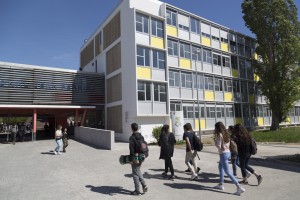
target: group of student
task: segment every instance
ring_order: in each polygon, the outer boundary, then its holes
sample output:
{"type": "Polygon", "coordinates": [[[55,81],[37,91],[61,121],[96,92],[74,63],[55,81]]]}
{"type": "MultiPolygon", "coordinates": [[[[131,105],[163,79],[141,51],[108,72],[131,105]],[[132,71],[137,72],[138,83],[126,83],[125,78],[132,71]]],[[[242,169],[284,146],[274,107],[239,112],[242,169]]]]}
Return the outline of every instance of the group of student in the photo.
{"type": "Polygon", "coordinates": [[[63,126],[59,125],[58,124],[57,129],[55,133],[55,141],[57,146],[56,147],[54,151],[54,154],[57,155],[61,155],[61,147],[63,147],[63,152],[66,153],[66,147],[68,146],[68,142],[69,136],[68,138],[67,128],[63,128],[65,129],[62,131],[62,127],[63,126]]]}
{"type": "MultiPolygon", "coordinates": [[[[220,180],[218,185],[213,189],[224,190],[224,172],[237,187],[235,194],[238,195],[246,191],[241,185],[247,185],[248,183],[247,179],[252,174],[256,176],[259,186],[262,181],[262,176],[255,171],[248,163],[251,156],[252,138],[250,134],[246,128],[240,124],[236,124],[235,126],[230,126],[227,130],[222,122],[218,122],[215,124],[214,137],[214,142],[219,154],[219,161],[218,165],[220,180]],[[240,167],[243,179],[242,181],[238,182],[237,173],[236,173],[238,165],[240,167]],[[233,169],[233,173],[232,173],[227,160],[231,159],[233,169]]],[[[159,159],[164,159],[165,163],[165,169],[162,175],[169,178],[171,181],[175,179],[174,169],[172,161],[176,140],[174,134],[169,131],[169,125],[165,124],[162,128],[158,144],[161,148],[159,159]],[[170,169],[171,176],[167,176],[170,169]]],[[[190,123],[186,123],[183,127],[184,132],[183,136],[183,140],[185,140],[186,146],[185,164],[186,164],[191,175],[190,181],[197,180],[200,169],[197,165],[196,156],[198,156],[197,151],[194,145],[195,134],[190,123]]],[[[142,162],[136,163],[131,163],[135,190],[130,193],[133,195],[140,195],[147,192],[148,188],[142,174],[140,169],[142,162]],[[142,186],[143,192],[140,189],[140,182],[142,186]]],[[[139,141],[144,139],[142,135],[138,131],[138,125],[134,122],[131,127],[133,133],[130,138],[129,141],[130,156],[134,157],[136,153],[140,153],[139,141]]]]}

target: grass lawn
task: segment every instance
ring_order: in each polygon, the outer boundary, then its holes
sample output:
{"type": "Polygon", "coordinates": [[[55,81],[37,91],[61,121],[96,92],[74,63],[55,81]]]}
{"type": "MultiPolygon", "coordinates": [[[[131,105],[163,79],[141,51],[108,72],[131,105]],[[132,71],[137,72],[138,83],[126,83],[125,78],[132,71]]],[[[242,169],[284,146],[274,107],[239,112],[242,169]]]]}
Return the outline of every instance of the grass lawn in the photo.
{"type": "Polygon", "coordinates": [[[290,127],[288,128],[282,128],[276,131],[257,131],[251,132],[251,134],[257,142],[276,142],[295,143],[300,143],[300,127],[290,127]]]}

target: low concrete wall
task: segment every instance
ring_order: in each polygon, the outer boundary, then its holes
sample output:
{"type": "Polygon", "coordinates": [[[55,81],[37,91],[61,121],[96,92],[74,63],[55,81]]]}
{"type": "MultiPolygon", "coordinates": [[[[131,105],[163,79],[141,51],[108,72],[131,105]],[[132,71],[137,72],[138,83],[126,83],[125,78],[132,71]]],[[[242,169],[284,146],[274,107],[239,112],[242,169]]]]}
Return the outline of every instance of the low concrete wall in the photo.
{"type": "Polygon", "coordinates": [[[98,148],[103,149],[112,150],[114,146],[115,142],[115,136],[114,131],[99,129],[90,128],[86,127],[75,127],[75,140],[77,140],[79,141],[98,148]]]}

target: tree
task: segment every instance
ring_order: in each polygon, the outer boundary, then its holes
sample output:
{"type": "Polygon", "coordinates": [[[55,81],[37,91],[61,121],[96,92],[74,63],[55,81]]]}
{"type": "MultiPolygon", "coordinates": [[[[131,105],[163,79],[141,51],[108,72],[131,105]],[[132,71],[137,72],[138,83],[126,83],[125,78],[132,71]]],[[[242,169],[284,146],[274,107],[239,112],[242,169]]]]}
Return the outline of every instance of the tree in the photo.
{"type": "Polygon", "coordinates": [[[300,60],[300,24],[297,17],[297,8],[292,0],[244,0],[242,6],[243,18],[247,27],[256,35],[257,43],[256,54],[259,56],[257,60],[253,59],[253,65],[255,72],[260,78],[257,84],[263,95],[267,98],[270,108],[272,111],[272,119],[271,130],[276,130],[279,128],[279,124],[285,120],[288,115],[290,109],[294,107],[294,103],[300,99],[300,68],[298,64],[300,60]]]}

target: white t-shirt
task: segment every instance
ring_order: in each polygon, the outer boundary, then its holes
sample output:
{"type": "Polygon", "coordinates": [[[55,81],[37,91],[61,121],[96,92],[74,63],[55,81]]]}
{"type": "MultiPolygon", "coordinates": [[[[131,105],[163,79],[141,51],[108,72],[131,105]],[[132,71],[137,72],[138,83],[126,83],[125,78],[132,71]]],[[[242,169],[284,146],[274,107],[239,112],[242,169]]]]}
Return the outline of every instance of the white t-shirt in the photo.
{"type": "Polygon", "coordinates": [[[230,147],[230,142],[226,143],[224,142],[223,137],[221,132],[218,137],[217,137],[215,141],[215,145],[218,149],[219,154],[224,154],[222,153],[230,152],[229,145],[230,147]]]}
{"type": "Polygon", "coordinates": [[[62,137],[62,130],[56,130],[55,134],[56,138],[58,137],[62,137]]]}

